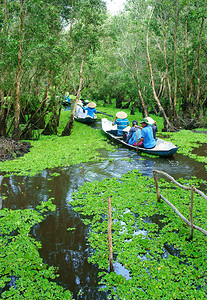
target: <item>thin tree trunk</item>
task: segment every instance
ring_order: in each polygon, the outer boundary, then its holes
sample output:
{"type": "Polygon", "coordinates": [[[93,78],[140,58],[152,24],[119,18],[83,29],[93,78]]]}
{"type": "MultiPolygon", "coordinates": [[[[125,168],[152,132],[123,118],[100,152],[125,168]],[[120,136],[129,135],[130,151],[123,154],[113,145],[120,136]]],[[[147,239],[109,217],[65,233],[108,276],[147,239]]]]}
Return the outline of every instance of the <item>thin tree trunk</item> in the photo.
{"type": "Polygon", "coordinates": [[[12,134],[12,138],[16,141],[18,141],[20,136],[20,126],[19,128],[20,112],[21,108],[20,103],[20,96],[21,80],[22,64],[21,66],[22,60],[22,32],[24,16],[23,15],[23,8],[24,0],[20,0],[20,13],[19,30],[19,34],[18,53],[18,64],[16,76],[16,86],[15,90],[16,94],[15,111],[14,129],[12,134]]]}
{"type": "MultiPolygon", "coordinates": [[[[168,86],[169,99],[170,105],[170,115],[172,115],[172,100],[171,89],[171,85],[169,77],[169,69],[167,61],[167,45],[166,34],[164,22],[162,17],[162,29],[164,40],[164,58],[166,70],[166,75],[168,86]]],[[[160,10],[161,12],[161,7],[160,10]]]]}
{"type": "Polygon", "coordinates": [[[176,117],[177,113],[177,87],[178,83],[177,74],[177,66],[176,62],[177,56],[177,29],[179,17],[179,0],[177,0],[177,11],[175,23],[175,27],[174,40],[174,78],[175,82],[174,85],[174,114],[176,117]]]}
{"type": "Polygon", "coordinates": [[[134,59],[136,71],[136,80],[138,91],[140,98],[142,106],[144,111],[144,115],[147,116],[148,116],[148,111],[143,99],[140,85],[139,78],[139,74],[138,65],[136,60],[136,56],[137,42],[136,43],[136,44],[134,52],[134,59]]]}
{"type": "Polygon", "coordinates": [[[86,44],[84,50],[79,73],[80,75],[79,86],[75,102],[73,108],[72,113],[69,120],[66,125],[62,133],[62,136],[68,136],[72,133],[71,132],[73,125],[75,113],[78,102],[80,98],[80,94],[81,92],[83,79],[82,76],[84,62],[86,54],[87,48],[88,48],[88,44],[86,44]]]}
{"type": "MultiPolygon", "coordinates": [[[[73,18],[74,4],[74,0],[72,0],[71,7],[71,12],[70,27],[69,43],[69,47],[68,52],[70,55],[70,52],[72,44],[72,31],[73,27],[72,26],[73,22],[73,18]]],[[[68,58],[66,69],[66,74],[64,84],[65,86],[68,79],[69,75],[69,69],[70,65],[69,60],[68,58]]]]}
{"type": "MultiPolygon", "coordinates": [[[[159,108],[159,110],[163,116],[165,123],[167,128],[165,129],[174,129],[172,125],[170,123],[165,112],[165,111],[162,106],[157,96],[155,89],[154,79],[153,74],[151,61],[149,51],[149,29],[148,27],[147,34],[146,42],[147,52],[148,62],[150,70],[151,79],[151,83],[153,92],[154,98],[159,108]]],[[[153,14],[153,10],[152,13],[150,17],[150,23],[153,14]]]]}
{"type": "Polygon", "coordinates": [[[188,12],[188,7],[187,9],[186,15],[185,30],[185,46],[184,61],[184,83],[185,97],[185,101],[187,101],[187,40],[188,42],[187,36],[188,32],[187,30],[188,22],[187,18],[188,12]]]}
{"type": "MultiPolygon", "coordinates": [[[[197,68],[198,76],[197,74],[198,85],[197,98],[197,102],[195,106],[199,104],[200,100],[200,52],[202,47],[201,42],[200,40],[203,28],[204,20],[204,18],[202,18],[200,30],[199,37],[199,48],[198,48],[196,60],[195,60],[192,73],[190,84],[190,89],[188,97],[189,103],[191,100],[191,98],[193,90],[193,83],[194,71],[197,64],[197,68]]],[[[199,107],[195,107],[195,110],[199,109],[197,108],[199,107]]]]}
{"type": "Polygon", "coordinates": [[[197,99],[197,104],[199,104],[200,100],[200,96],[201,92],[200,91],[200,54],[202,46],[201,45],[201,40],[200,42],[203,27],[204,21],[204,17],[202,17],[201,26],[200,32],[199,35],[199,46],[197,56],[197,64],[198,80],[198,84],[197,99]]]}

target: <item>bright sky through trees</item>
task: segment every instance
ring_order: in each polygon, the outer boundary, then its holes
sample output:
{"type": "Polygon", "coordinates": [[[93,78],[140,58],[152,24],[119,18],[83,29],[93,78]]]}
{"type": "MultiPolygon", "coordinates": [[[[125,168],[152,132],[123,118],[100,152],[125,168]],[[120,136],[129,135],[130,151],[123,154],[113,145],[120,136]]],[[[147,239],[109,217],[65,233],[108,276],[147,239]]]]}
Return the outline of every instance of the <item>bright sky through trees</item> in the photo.
{"type": "Polygon", "coordinates": [[[107,5],[107,9],[113,14],[117,14],[116,13],[124,8],[124,2],[125,4],[126,0],[106,0],[107,5]]]}

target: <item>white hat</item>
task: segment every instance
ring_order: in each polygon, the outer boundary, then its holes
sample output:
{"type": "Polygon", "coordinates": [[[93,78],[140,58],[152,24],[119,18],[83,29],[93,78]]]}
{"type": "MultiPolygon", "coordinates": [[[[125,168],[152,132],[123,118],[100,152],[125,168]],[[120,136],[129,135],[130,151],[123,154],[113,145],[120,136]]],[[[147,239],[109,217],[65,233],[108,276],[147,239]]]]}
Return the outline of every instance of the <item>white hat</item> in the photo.
{"type": "Polygon", "coordinates": [[[145,118],[148,120],[148,124],[152,125],[152,123],[153,125],[155,121],[150,117],[149,116],[145,118]]]}
{"type": "Polygon", "coordinates": [[[121,111],[120,111],[116,113],[116,117],[122,119],[123,119],[127,118],[127,114],[125,112],[121,111]]]}
{"type": "Polygon", "coordinates": [[[88,105],[89,108],[95,108],[96,106],[97,105],[93,102],[90,102],[88,105]]]}

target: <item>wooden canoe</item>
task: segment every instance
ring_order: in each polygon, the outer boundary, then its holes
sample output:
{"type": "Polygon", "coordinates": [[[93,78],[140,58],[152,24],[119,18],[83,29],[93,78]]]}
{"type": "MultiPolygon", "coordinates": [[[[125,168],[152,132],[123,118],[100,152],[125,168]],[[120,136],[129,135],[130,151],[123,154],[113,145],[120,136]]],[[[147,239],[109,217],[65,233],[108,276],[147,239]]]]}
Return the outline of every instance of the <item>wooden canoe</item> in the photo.
{"type": "MultiPolygon", "coordinates": [[[[130,145],[123,140],[122,136],[120,137],[109,132],[112,130],[116,130],[118,126],[112,126],[112,122],[107,119],[108,118],[103,118],[102,121],[102,129],[106,134],[107,136],[121,144],[130,149],[133,149],[141,152],[159,156],[167,157],[172,156],[177,152],[178,148],[173,143],[158,138],[156,142],[156,146],[155,147],[151,149],[143,148],[131,145],[130,145]]],[[[129,126],[123,131],[129,132],[130,128],[129,126]]]]}

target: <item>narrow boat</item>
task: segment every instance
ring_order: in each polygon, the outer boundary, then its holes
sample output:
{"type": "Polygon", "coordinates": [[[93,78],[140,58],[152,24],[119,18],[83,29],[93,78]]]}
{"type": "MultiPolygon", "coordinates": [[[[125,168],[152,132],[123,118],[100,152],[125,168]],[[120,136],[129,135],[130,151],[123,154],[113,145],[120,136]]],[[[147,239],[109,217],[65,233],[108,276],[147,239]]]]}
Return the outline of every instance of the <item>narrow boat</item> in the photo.
{"type": "Polygon", "coordinates": [[[80,107],[82,106],[77,105],[76,112],[74,118],[76,121],[86,124],[90,124],[96,121],[97,117],[95,114],[94,117],[89,116],[86,111],[85,113],[82,108],[80,107]]]}
{"type": "MultiPolygon", "coordinates": [[[[158,138],[156,142],[156,146],[155,147],[151,149],[143,148],[131,145],[130,145],[124,141],[122,136],[117,136],[109,132],[112,130],[117,130],[117,126],[116,125],[112,126],[112,122],[110,121],[106,118],[102,118],[102,129],[110,138],[127,147],[128,148],[136,150],[145,153],[154,155],[167,157],[172,156],[177,152],[178,148],[173,143],[158,138]]],[[[130,129],[129,125],[124,131],[128,133],[130,129]]]]}
{"type": "Polygon", "coordinates": [[[91,117],[86,115],[86,117],[82,117],[74,116],[74,119],[79,122],[86,124],[90,124],[96,121],[97,117],[95,114],[94,118],[91,117]]]}

